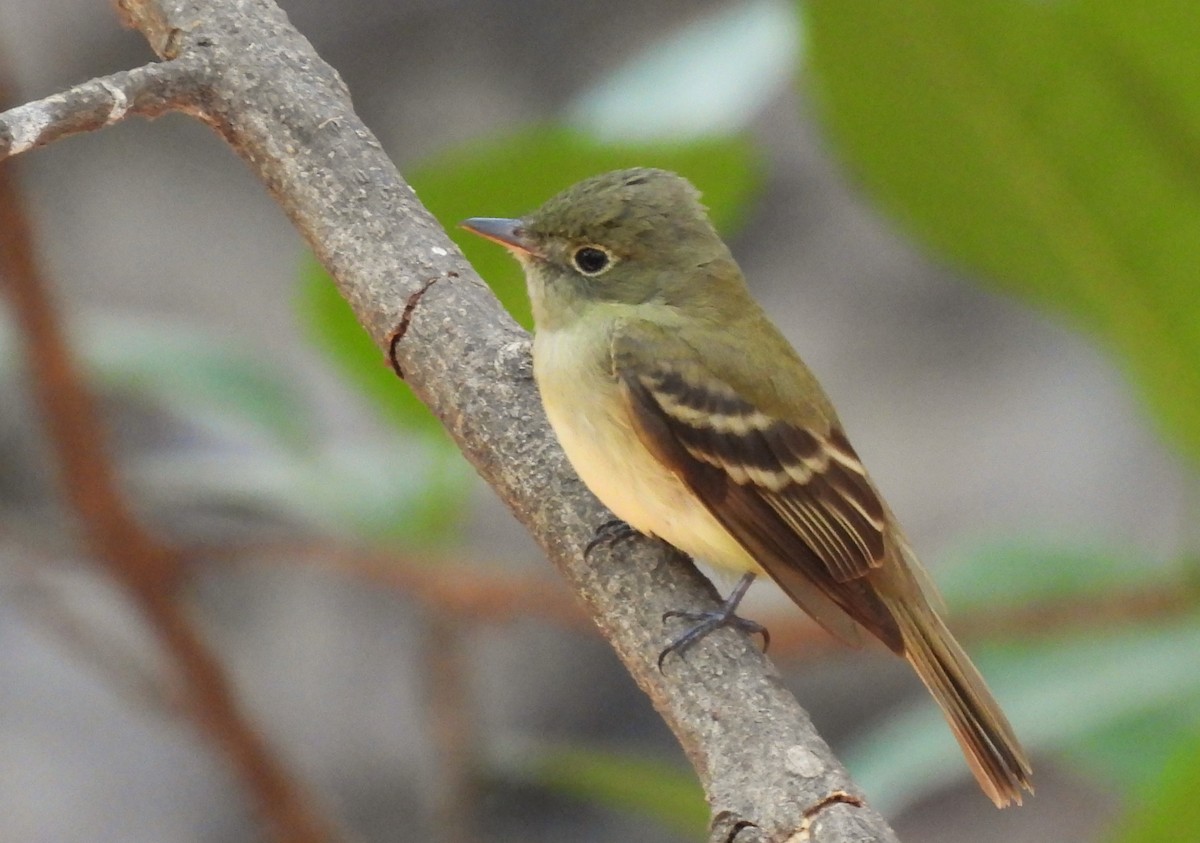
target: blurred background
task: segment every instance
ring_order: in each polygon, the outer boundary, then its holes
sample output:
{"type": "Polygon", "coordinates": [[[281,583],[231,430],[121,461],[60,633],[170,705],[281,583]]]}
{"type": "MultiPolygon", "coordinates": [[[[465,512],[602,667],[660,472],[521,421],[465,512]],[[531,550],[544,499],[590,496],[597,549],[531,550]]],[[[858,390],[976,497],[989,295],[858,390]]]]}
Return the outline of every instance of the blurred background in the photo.
{"type": "MultiPolygon", "coordinates": [[[[582,176],[635,163],[673,168],[695,180],[762,302],[827,386],[857,447],[946,595],[950,616],[1033,755],[1038,797],[1001,814],[977,790],[941,717],[905,665],[874,649],[855,653],[826,640],[768,584],[754,589],[744,613],[769,623],[785,680],[903,840],[1135,842],[1200,839],[1200,693],[1195,461],[1200,454],[1200,161],[1200,11],[1184,4],[1014,0],[639,2],[293,0],[283,8],[350,86],[358,110],[429,207],[449,226],[466,215],[517,216],[582,176]]],[[[382,362],[269,196],[221,141],[195,121],[174,116],[73,138],[22,157],[17,168],[56,313],[99,401],[122,494],[143,527],[186,560],[172,594],[231,684],[238,705],[311,810],[349,841],[678,841],[703,839],[708,810],[677,745],[535,547],[382,362]]],[[[21,334],[7,309],[0,318],[0,734],[0,840],[220,841],[274,839],[220,746],[194,724],[171,658],[129,594],[86,549],[37,403],[21,334]]],[[[0,12],[0,47],[20,102],[152,60],[141,35],[121,29],[109,5],[68,0],[7,0],[0,12]]],[[[518,318],[528,323],[521,277],[501,249],[461,237],[468,256],[518,318]]]]}

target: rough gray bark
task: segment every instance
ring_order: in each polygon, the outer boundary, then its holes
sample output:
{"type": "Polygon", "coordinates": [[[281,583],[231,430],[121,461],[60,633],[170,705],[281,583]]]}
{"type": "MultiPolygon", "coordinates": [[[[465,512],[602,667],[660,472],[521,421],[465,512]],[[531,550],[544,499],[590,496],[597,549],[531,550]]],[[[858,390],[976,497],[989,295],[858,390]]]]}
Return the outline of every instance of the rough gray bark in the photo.
{"type": "Polygon", "coordinates": [[[407,185],[353,109],[343,82],[270,0],[117,0],[120,9],[166,63],[108,77],[0,115],[0,159],[70,133],[105,126],[131,113],[153,115],[170,109],[191,113],[215,128],[263,181],[334,278],[365,328],[450,431],[462,450],[533,535],[586,602],[597,624],[678,738],[699,775],[713,810],[713,841],[895,841],[894,834],[868,806],[756,645],[742,634],[723,629],[660,672],[655,662],[667,638],[661,618],[668,609],[716,607],[712,586],[662,543],[641,539],[596,551],[585,564],[581,551],[598,525],[610,517],[575,477],[547,427],[532,379],[528,337],[508,316],[407,185]]]}

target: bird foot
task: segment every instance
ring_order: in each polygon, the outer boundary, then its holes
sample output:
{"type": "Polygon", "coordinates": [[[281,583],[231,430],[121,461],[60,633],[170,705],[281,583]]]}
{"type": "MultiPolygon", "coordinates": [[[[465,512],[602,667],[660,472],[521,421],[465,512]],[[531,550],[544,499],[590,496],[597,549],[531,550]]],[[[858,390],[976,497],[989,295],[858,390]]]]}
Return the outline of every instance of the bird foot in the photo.
{"type": "Polygon", "coordinates": [[[731,611],[726,611],[722,609],[708,612],[694,612],[672,611],[663,614],[663,620],[680,617],[696,624],[672,641],[659,655],[657,662],[661,672],[666,658],[673,653],[683,656],[685,652],[709,634],[723,627],[733,627],[749,634],[762,636],[764,653],[770,645],[770,634],[766,627],[754,621],[737,615],[731,611]]]}
{"type": "Polygon", "coordinates": [[[754,578],[754,574],[746,574],[729,597],[722,605],[720,609],[702,612],[668,611],[663,616],[663,621],[673,618],[682,618],[696,624],[676,638],[660,653],[657,662],[661,672],[665,659],[672,653],[676,653],[682,657],[685,651],[716,630],[725,627],[732,627],[752,635],[761,635],[763,640],[763,652],[769,647],[770,637],[768,630],[762,625],[754,621],[744,618],[736,614],[737,607],[754,578]]]}
{"type": "Polygon", "coordinates": [[[592,553],[598,546],[606,544],[610,546],[615,546],[641,534],[622,519],[612,519],[601,524],[597,529],[593,537],[584,548],[583,557],[586,562],[592,553]]]}

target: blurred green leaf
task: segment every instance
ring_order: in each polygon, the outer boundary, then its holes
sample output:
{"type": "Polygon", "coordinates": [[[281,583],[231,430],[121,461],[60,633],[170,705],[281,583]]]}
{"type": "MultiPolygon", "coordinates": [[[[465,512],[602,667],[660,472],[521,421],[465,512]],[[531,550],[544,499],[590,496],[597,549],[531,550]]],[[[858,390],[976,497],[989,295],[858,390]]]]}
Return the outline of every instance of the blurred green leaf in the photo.
{"type": "Polygon", "coordinates": [[[1164,765],[1179,745],[1182,736],[1189,734],[1200,720],[1200,694],[1183,699],[1168,699],[1165,705],[1148,707],[1140,713],[1118,719],[1106,725],[1101,724],[1094,731],[1083,734],[1064,747],[1061,756],[1076,765],[1077,769],[1104,776],[1106,780],[1121,783],[1123,792],[1139,792],[1158,779],[1164,765]]]}
{"type": "Polygon", "coordinates": [[[1150,785],[1144,788],[1140,798],[1121,824],[1120,830],[1112,839],[1113,843],[1163,843],[1167,841],[1194,841],[1200,839],[1200,770],[1197,760],[1200,756],[1200,721],[1194,721],[1190,736],[1183,742],[1177,741],[1174,750],[1150,785]]]}
{"type": "MultiPolygon", "coordinates": [[[[437,470],[419,471],[412,465],[397,464],[386,488],[375,485],[373,495],[365,496],[361,485],[345,482],[334,511],[341,512],[349,519],[346,523],[359,524],[366,533],[381,538],[401,538],[410,544],[425,545],[451,541],[464,517],[468,487],[474,475],[438,420],[391,369],[385,358],[360,324],[324,269],[310,255],[302,268],[296,308],[313,341],[325,352],[343,375],[374,404],[384,419],[416,437],[408,444],[421,450],[424,458],[418,462],[431,462],[437,470]],[[379,506],[390,507],[396,495],[403,496],[403,505],[380,512],[379,506]],[[354,504],[353,514],[343,504],[354,504]]],[[[329,487],[337,485],[336,478],[350,476],[331,467],[329,487]]]]}
{"type": "Polygon", "coordinates": [[[1067,546],[1060,543],[1002,540],[981,545],[949,556],[937,569],[936,583],[950,605],[959,613],[979,607],[993,608],[1008,605],[1027,605],[1071,598],[1136,592],[1177,582],[1183,587],[1183,574],[1177,567],[1159,563],[1136,551],[1120,552],[1110,548],[1067,546]]]}
{"type": "MultiPolygon", "coordinates": [[[[275,368],[222,338],[184,326],[126,316],[88,316],[78,328],[76,339],[91,373],[106,389],[122,391],[164,408],[192,424],[238,437],[255,436],[289,448],[301,448],[310,441],[312,421],[306,400],[275,368]]],[[[15,352],[1,353],[12,343],[7,324],[0,323],[0,365],[16,362],[15,352]]]]}
{"type": "MultiPolygon", "coordinates": [[[[84,319],[77,331],[80,351],[93,377],[107,389],[118,390],[180,417],[195,428],[210,431],[222,444],[214,447],[154,448],[127,455],[126,470],[161,503],[170,500],[189,505],[208,504],[271,511],[330,532],[385,540],[401,538],[410,546],[436,545],[453,538],[462,516],[464,494],[475,474],[453,447],[431,447],[427,441],[357,442],[331,446],[314,439],[308,402],[279,371],[216,336],[155,320],[95,316],[84,319]]],[[[10,323],[0,318],[0,376],[14,377],[17,360],[10,323]]]]}
{"type": "Polygon", "coordinates": [[[467,493],[476,474],[455,448],[418,440],[344,443],[327,451],[307,467],[305,505],[343,531],[380,540],[397,540],[409,547],[442,546],[459,542],[458,532],[466,513],[467,493]]]}
{"type": "Polygon", "coordinates": [[[155,450],[130,457],[126,469],[142,488],[154,489],[156,503],[173,500],[189,506],[204,505],[250,511],[261,510],[288,518],[324,533],[385,541],[400,540],[408,547],[438,546],[453,540],[462,515],[462,491],[471,477],[471,469],[452,451],[426,447],[423,443],[397,441],[380,443],[358,442],[320,449],[286,450],[268,445],[249,448],[155,450]]]}
{"type": "Polygon", "coordinates": [[[1200,5],[1157,0],[1134,4],[1107,0],[1044,3],[1009,0],[919,0],[884,5],[866,0],[811,0],[800,5],[806,16],[813,90],[840,153],[890,214],[942,253],[1030,300],[1070,314],[1117,353],[1165,429],[1193,459],[1200,457],[1200,304],[1196,279],[1200,259],[1200,62],[1200,5]]]}
{"type": "Polygon", "coordinates": [[[366,395],[386,420],[402,429],[426,434],[430,441],[440,440],[445,445],[449,444],[438,421],[391,369],[382,353],[356,319],[350,306],[342,297],[323,268],[310,254],[302,266],[296,306],[299,316],[311,339],[330,359],[349,382],[366,395]]]}
{"type": "MultiPolygon", "coordinates": [[[[579,133],[544,125],[497,139],[487,139],[439,155],[413,170],[409,180],[428,209],[438,218],[513,315],[527,328],[531,324],[523,277],[517,264],[503,249],[458,229],[458,223],[470,216],[515,216],[528,212],[562,188],[590,175],[624,166],[643,165],[671,168],[691,178],[703,192],[717,226],[729,231],[744,217],[750,200],[761,184],[760,164],[748,140],[739,137],[706,139],[677,143],[608,144],[594,141],[579,133]]],[[[310,259],[302,271],[298,308],[311,336],[345,375],[379,407],[387,419],[405,429],[430,434],[442,430],[434,418],[385,363],[383,355],[366,334],[322,268],[310,259]]]]}
{"type": "Polygon", "coordinates": [[[546,788],[610,807],[615,810],[649,817],[691,839],[701,839],[709,826],[709,809],[702,789],[692,773],[662,762],[620,753],[568,748],[545,750],[533,763],[530,777],[546,788]]]}
{"type": "MultiPolygon", "coordinates": [[[[1167,623],[1106,628],[1085,640],[1075,637],[970,648],[1028,750],[1037,753],[1052,751],[1080,762],[1083,768],[1130,788],[1155,772],[1178,739],[1178,732],[1200,714],[1200,681],[1188,667],[1200,642],[1200,616],[1167,623]]],[[[1018,607],[1103,595],[1110,596],[1184,584],[1178,567],[1153,563],[1140,554],[1004,540],[956,555],[938,570],[938,582],[956,614],[982,607],[995,611],[1007,605],[1018,607]]],[[[923,694],[914,704],[863,736],[853,748],[849,766],[877,802],[896,808],[969,774],[939,711],[923,694]]]]}
{"type": "MultiPolygon", "coordinates": [[[[1046,644],[1011,645],[973,648],[976,660],[1028,751],[1035,755],[1081,748],[1095,758],[1119,758],[1119,753],[1099,751],[1099,742],[1109,735],[1121,740],[1125,727],[1143,728],[1156,716],[1164,729],[1172,730],[1178,723],[1165,713],[1200,707],[1200,671],[1195,670],[1196,652],[1200,651],[1200,616],[1192,616],[1172,623],[1123,629],[1046,644]]],[[[861,737],[846,755],[846,764],[877,807],[889,813],[969,774],[944,720],[934,704],[923,694],[915,705],[904,710],[861,737]]],[[[1154,743],[1140,746],[1138,764],[1099,771],[1126,788],[1138,784],[1131,776],[1135,769],[1145,772],[1162,761],[1150,752],[1169,748],[1169,736],[1157,731],[1154,743]]]]}
{"type": "Polygon", "coordinates": [[[462,543],[459,534],[466,516],[469,489],[478,476],[455,447],[429,449],[429,474],[424,479],[411,475],[408,463],[397,467],[403,475],[397,473],[390,478],[394,486],[398,476],[405,476],[404,486],[411,500],[402,518],[398,518],[394,510],[375,522],[381,527],[377,535],[403,538],[406,543],[432,546],[462,543]]]}

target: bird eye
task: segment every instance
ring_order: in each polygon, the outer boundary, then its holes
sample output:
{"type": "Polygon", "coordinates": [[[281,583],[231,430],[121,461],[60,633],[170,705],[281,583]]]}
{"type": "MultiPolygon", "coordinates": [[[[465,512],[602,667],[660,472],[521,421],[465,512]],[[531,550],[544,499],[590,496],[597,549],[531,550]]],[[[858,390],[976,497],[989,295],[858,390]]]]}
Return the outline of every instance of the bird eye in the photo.
{"type": "Polygon", "coordinates": [[[596,275],[602,272],[610,265],[611,259],[607,252],[597,247],[588,246],[581,248],[574,252],[572,259],[577,269],[585,275],[596,275]]]}

